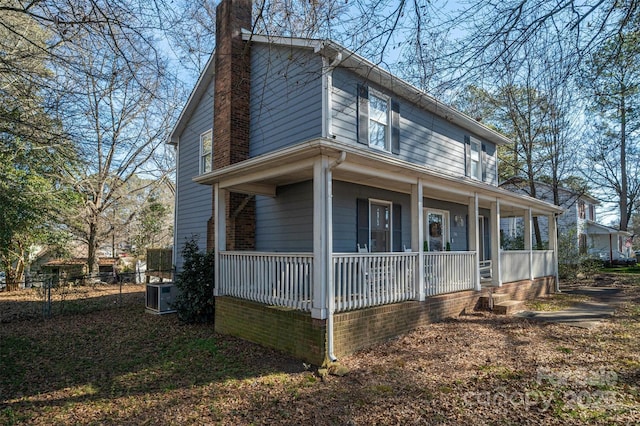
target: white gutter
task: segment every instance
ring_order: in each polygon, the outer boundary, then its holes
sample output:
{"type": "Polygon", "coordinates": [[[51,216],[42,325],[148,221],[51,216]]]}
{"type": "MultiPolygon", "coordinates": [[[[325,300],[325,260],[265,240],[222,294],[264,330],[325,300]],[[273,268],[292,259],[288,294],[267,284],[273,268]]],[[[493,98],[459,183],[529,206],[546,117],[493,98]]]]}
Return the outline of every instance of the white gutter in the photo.
{"type": "MultiPolygon", "coordinates": [[[[327,274],[327,325],[327,353],[330,361],[334,362],[338,360],[334,353],[334,322],[335,300],[333,280],[333,262],[330,258],[327,263],[329,271],[327,274]]],[[[342,151],[338,159],[327,166],[327,199],[325,203],[327,223],[327,235],[332,235],[332,176],[331,171],[345,161],[346,157],[346,152],[342,151]]],[[[327,253],[333,253],[332,238],[326,240],[328,241],[327,253]]]]}

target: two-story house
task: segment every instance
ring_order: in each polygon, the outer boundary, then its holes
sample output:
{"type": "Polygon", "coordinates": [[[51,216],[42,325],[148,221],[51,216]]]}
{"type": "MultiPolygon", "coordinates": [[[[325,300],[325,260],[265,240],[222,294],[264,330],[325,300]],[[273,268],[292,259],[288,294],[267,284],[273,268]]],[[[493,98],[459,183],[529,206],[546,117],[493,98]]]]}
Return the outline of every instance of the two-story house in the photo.
{"type": "Polygon", "coordinates": [[[427,323],[474,308],[486,285],[517,298],[553,291],[557,272],[555,217],[563,209],[497,187],[497,145],[509,143],[508,139],[332,41],[258,35],[243,29],[251,28],[251,0],[223,0],[217,10],[217,42],[215,52],[201,75],[170,137],[177,151],[177,180],[175,238],[176,268],[181,269],[180,250],[185,240],[196,234],[215,252],[215,330],[284,350],[316,364],[387,339],[427,323]],[[500,216],[545,217],[549,223],[550,250],[533,250],[529,237],[526,251],[502,252],[499,246],[500,216]]]}
{"type": "MultiPolygon", "coordinates": [[[[569,188],[557,187],[558,205],[565,209],[564,213],[558,216],[557,220],[559,235],[572,240],[569,246],[576,247],[575,262],[585,258],[595,258],[614,262],[627,263],[632,255],[631,240],[632,236],[630,232],[620,230],[598,223],[596,219],[596,207],[600,204],[598,200],[583,192],[573,190],[569,188]]],[[[512,238],[519,236],[523,228],[520,218],[502,218],[502,234],[512,238]]],[[[522,194],[531,195],[531,189],[528,181],[516,177],[500,184],[501,187],[522,194]]],[[[554,204],[554,193],[552,185],[537,181],[535,185],[535,197],[554,204]]],[[[542,228],[542,235],[547,236],[546,228],[542,228]]],[[[573,259],[564,259],[569,263],[573,259]]]]}

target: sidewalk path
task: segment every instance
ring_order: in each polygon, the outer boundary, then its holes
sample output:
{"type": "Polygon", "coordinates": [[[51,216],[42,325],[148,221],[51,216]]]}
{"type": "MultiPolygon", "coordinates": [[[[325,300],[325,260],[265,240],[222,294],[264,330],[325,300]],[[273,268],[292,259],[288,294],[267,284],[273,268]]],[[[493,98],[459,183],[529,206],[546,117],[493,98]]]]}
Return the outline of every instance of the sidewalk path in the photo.
{"type": "Polygon", "coordinates": [[[618,298],[623,289],[612,287],[583,287],[581,288],[565,291],[566,294],[571,294],[586,295],[594,299],[592,302],[583,302],[564,310],[556,311],[524,311],[515,315],[532,319],[542,321],[561,323],[577,327],[590,329],[599,325],[603,320],[612,316],[619,301],[618,298]]]}

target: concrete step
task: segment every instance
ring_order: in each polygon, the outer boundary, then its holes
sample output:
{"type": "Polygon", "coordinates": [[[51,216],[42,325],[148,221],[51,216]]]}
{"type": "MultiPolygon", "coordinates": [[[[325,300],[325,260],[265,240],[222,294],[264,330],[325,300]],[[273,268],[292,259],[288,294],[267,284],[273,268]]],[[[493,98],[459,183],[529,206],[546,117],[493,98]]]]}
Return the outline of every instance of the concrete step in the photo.
{"type": "Polygon", "coordinates": [[[478,310],[490,310],[491,304],[490,300],[493,299],[493,306],[504,301],[509,300],[509,294],[493,294],[492,296],[487,294],[487,295],[479,297],[478,310]]]}
{"type": "Polygon", "coordinates": [[[500,315],[510,315],[518,311],[522,310],[523,301],[510,300],[506,300],[499,303],[494,303],[493,313],[500,315]]]}

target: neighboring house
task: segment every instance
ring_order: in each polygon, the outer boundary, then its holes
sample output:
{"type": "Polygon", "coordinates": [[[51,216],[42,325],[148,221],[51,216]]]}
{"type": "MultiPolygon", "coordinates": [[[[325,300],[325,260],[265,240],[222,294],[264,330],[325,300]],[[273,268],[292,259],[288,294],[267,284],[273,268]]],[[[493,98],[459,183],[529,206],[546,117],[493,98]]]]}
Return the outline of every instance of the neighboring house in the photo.
{"type": "MultiPolygon", "coordinates": [[[[633,252],[631,245],[632,233],[623,231],[597,223],[596,218],[596,206],[600,205],[599,201],[588,195],[568,188],[557,188],[558,204],[566,210],[557,219],[559,233],[566,238],[574,238],[572,246],[577,247],[578,255],[582,257],[592,257],[615,262],[627,262],[633,252]]],[[[523,227],[521,218],[507,218],[501,220],[501,227],[503,234],[511,238],[517,238],[522,231],[523,227]]],[[[528,182],[520,178],[513,178],[500,184],[502,188],[522,194],[531,195],[531,190],[528,182]]],[[[554,202],[553,186],[542,182],[535,182],[535,197],[550,203],[554,202]]],[[[544,222],[541,227],[543,236],[549,235],[544,222]]]]}
{"type": "Polygon", "coordinates": [[[196,236],[215,253],[215,330],[284,350],[316,364],[387,339],[433,321],[473,309],[486,288],[518,298],[554,291],[557,271],[555,216],[562,208],[497,187],[497,145],[510,143],[505,137],[435,99],[332,41],[263,36],[240,30],[251,27],[250,0],[223,0],[216,11],[217,48],[199,79],[171,135],[177,154],[177,179],[174,262],[179,272],[184,262],[179,255],[186,239],[196,236]],[[500,217],[513,215],[550,217],[551,250],[533,250],[529,237],[526,251],[504,252],[499,247],[500,217]]]}
{"type": "MultiPolygon", "coordinates": [[[[48,261],[41,266],[41,272],[47,274],[51,274],[62,280],[75,280],[84,278],[87,274],[87,266],[88,258],[78,258],[55,259],[48,261]]],[[[98,259],[99,273],[99,278],[104,281],[112,281],[114,278],[114,265],[118,262],[119,258],[101,258],[98,259]]]]}

